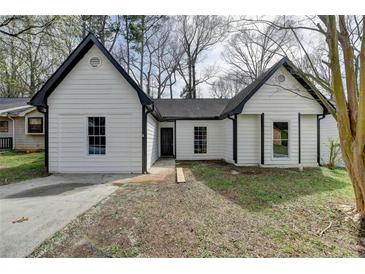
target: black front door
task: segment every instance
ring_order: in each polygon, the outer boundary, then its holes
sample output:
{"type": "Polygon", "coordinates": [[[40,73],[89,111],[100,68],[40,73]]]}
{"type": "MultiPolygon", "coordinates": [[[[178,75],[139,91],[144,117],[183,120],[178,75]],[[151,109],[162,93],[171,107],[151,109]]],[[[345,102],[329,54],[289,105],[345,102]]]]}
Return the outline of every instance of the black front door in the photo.
{"type": "Polygon", "coordinates": [[[161,128],[161,156],[173,156],[173,128],[161,128]]]}

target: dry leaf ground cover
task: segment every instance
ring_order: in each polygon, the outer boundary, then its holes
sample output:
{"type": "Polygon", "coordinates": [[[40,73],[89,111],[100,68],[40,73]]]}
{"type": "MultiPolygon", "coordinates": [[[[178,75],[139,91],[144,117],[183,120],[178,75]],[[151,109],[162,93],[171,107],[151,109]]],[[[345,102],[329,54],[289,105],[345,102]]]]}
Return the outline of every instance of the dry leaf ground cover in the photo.
{"type": "Polygon", "coordinates": [[[302,172],[292,169],[268,169],[253,167],[236,167],[220,162],[182,162],[187,179],[186,184],[175,184],[173,176],[162,182],[125,183],[110,196],[75,220],[44,243],[32,253],[30,257],[354,257],[363,256],[363,240],[359,222],[353,218],[353,194],[351,185],[345,170],[321,168],[306,169],[302,172]]]}

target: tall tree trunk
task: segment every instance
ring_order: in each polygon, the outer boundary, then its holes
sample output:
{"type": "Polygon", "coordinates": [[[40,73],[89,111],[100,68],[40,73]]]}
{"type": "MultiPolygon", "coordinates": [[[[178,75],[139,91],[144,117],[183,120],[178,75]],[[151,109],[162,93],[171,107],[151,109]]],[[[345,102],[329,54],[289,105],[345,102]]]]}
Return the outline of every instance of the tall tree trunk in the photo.
{"type": "Polygon", "coordinates": [[[191,58],[192,57],[188,56],[188,84],[187,91],[188,93],[187,98],[192,98],[192,65],[191,58]]]}
{"type": "Polygon", "coordinates": [[[171,76],[169,80],[170,86],[169,84],[170,95],[170,99],[173,99],[173,94],[172,85],[172,81],[171,76]]]}
{"type": "Polygon", "coordinates": [[[130,71],[130,44],[129,29],[128,16],[125,16],[125,25],[126,35],[127,57],[127,72],[129,75],[130,71]]]}
{"type": "Polygon", "coordinates": [[[192,64],[192,98],[194,99],[198,98],[196,96],[196,76],[195,63],[195,59],[192,64]]]}
{"type": "Polygon", "coordinates": [[[141,47],[140,52],[141,50],[140,57],[140,86],[143,90],[143,78],[144,60],[144,56],[145,38],[145,18],[146,17],[142,16],[141,21],[142,28],[141,43],[141,47]]]}
{"type": "MultiPolygon", "coordinates": [[[[352,182],[355,194],[357,211],[365,218],[365,174],[364,176],[365,157],[365,97],[365,39],[362,40],[361,54],[360,59],[360,71],[359,108],[357,112],[356,123],[356,129],[351,128],[351,116],[354,109],[351,109],[351,103],[347,104],[343,86],[339,51],[338,46],[339,39],[337,29],[336,16],[327,16],[328,36],[328,41],[330,52],[330,66],[332,74],[332,85],[337,111],[337,123],[339,132],[342,154],[347,170],[352,182]]],[[[346,68],[346,73],[352,73],[350,68],[346,68]]],[[[345,66],[350,64],[345,62],[345,66]]],[[[365,30],[362,31],[365,35],[365,30]]]]}

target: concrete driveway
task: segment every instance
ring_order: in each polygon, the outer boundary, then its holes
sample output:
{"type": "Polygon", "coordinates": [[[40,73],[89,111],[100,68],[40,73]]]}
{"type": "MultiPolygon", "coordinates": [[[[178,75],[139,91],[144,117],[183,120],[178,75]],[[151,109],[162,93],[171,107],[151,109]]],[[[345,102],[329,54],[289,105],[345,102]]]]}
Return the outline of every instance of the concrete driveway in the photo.
{"type": "Polygon", "coordinates": [[[40,244],[79,215],[109,195],[118,188],[111,183],[121,179],[125,179],[128,175],[96,175],[53,175],[48,177],[29,180],[0,187],[0,257],[25,257],[30,253],[40,244]],[[12,222],[23,217],[29,220],[17,223],[12,222]]]}

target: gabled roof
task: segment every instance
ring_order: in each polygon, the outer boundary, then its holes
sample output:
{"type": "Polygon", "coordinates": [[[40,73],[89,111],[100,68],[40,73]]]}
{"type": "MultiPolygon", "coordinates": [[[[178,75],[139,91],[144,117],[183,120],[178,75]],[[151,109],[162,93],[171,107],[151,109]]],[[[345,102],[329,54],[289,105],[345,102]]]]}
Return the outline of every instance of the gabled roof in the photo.
{"type": "Polygon", "coordinates": [[[29,103],[29,98],[6,98],[0,97],[0,111],[7,109],[17,108],[18,107],[27,106],[28,101],[29,103]]]}
{"type": "Polygon", "coordinates": [[[113,57],[109,52],[98,40],[92,33],[89,33],[81,42],[77,47],[64,62],[55,72],[36,94],[31,98],[30,103],[31,105],[38,106],[47,107],[47,98],[78,62],[88,51],[93,45],[97,46],[100,50],[105,56],[136,91],[142,105],[149,105],[153,103],[151,98],[143,92],[143,91],[138,85],[119,64],[113,57]]]}
{"type": "Polygon", "coordinates": [[[154,99],[154,104],[157,110],[161,120],[196,119],[219,119],[222,112],[230,100],[231,99],[215,99],[207,98],[205,99],[154,99]]]}
{"type": "Polygon", "coordinates": [[[224,118],[231,115],[241,113],[243,108],[246,103],[266,82],[281,66],[284,66],[293,76],[317,101],[323,108],[325,113],[329,113],[328,108],[333,107],[333,106],[312,84],[305,78],[303,74],[288,58],[284,57],[269,69],[258,77],[257,79],[241,91],[235,96],[231,100],[227,105],[221,114],[221,117],[224,118]],[[321,97],[325,99],[327,106],[322,102],[319,97],[321,97]]]}
{"type": "Polygon", "coordinates": [[[243,108],[246,103],[266,82],[281,66],[284,66],[293,76],[323,107],[325,113],[329,113],[328,108],[334,108],[332,104],[305,78],[302,72],[298,69],[287,58],[283,58],[235,96],[231,99],[151,99],[126,72],[92,33],[88,34],[71,54],[36,94],[30,100],[30,105],[47,107],[47,98],[78,62],[88,51],[93,45],[97,46],[100,50],[136,91],[142,105],[155,105],[154,114],[161,120],[188,119],[222,119],[228,116],[241,113],[243,108]],[[319,98],[326,99],[324,104],[319,98]]]}

